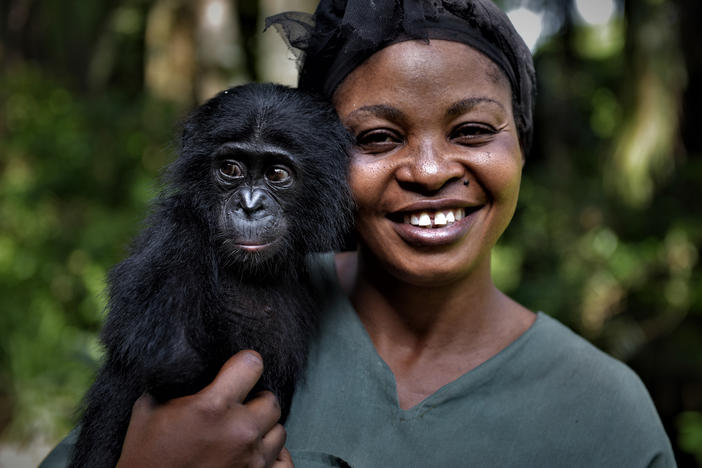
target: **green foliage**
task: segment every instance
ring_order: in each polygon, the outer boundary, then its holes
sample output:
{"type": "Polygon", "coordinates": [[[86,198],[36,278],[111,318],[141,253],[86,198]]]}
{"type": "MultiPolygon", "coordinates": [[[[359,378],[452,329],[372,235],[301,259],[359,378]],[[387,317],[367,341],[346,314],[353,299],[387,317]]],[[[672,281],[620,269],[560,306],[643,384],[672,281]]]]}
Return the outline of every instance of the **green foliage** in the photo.
{"type": "MultiPolygon", "coordinates": [[[[540,86],[534,147],[526,162],[524,178],[517,215],[502,241],[502,249],[510,251],[517,281],[504,282],[499,249],[496,253],[497,280],[507,291],[526,305],[552,313],[619,358],[629,360],[650,343],[673,332],[684,319],[702,316],[700,293],[701,275],[697,246],[702,245],[702,220],[693,208],[702,167],[695,157],[682,157],[674,137],[679,125],[678,106],[685,79],[677,41],[669,33],[644,42],[641,30],[669,16],[671,4],[663,2],[647,11],[638,10],[637,24],[630,20],[628,34],[623,17],[603,27],[574,26],[568,37],[557,36],[543,45],[535,58],[540,86]],[[648,49],[667,52],[651,58],[648,49]],[[631,41],[630,50],[623,49],[625,38],[631,41]]],[[[694,330],[702,340],[702,330],[694,330]]]]}
{"type": "Polygon", "coordinates": [[[85,97],[72,93],[36,68],[18,67],[0,76],[0,286],[0,377],[14,410],[12,432],[19,434],[61,434],[72,422],[75,406],[91,380],[99,354],[95,335],[103,316],[105,275],[108,268],[123,256],[125,246],[144,214],[147,200],[153,196],[159,168],[167,162],[174,118],[170,108],[143,99],[131,101],[116,93],[85,97]]]}
{"type": "Polygon", "coordinates": [[[694,454],[698,463],[702,466],[702,412],[688,411],[680,414],[677,419],[680,432],[679,437],[679,444],[682,449],[689,453],[694,454]]]}

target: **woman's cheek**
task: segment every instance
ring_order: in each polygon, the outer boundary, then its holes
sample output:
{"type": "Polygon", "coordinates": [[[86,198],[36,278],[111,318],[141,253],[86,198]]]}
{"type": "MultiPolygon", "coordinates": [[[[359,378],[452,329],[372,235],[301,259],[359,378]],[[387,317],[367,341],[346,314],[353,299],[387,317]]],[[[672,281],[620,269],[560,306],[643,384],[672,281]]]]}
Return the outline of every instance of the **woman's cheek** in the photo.
{"type": "Polygon", "coordinates": [[[386,162],[365,154],[356,154],[352,156],[349,172],[349,180],[353,198],[356,203],[358,210],[369,209],[370,207],[379,208],[385,186],[389,183],[388,170],[386,162]]]}
{"type": "Polygon", "coordinates": [[[521,172],[522,168],[521,164],[517,164],[514,160],[508,160],[503,163],[500,169],[495,171],[495,195],[497,199],[507,203],[513,202],[515,204],[518,196],[521,182],[521,172]]]}
{"type": "Polygon", "coordinates": [[[493,200],[499,203],[515,204],[519,193],[523,164],[523,157],[516,136],[511,138],[506,134],[504,139],[498,140],[491,150],[481,153],[474,163],[477,170],[476,176],[480,178],[480,182],[493,200]]]}

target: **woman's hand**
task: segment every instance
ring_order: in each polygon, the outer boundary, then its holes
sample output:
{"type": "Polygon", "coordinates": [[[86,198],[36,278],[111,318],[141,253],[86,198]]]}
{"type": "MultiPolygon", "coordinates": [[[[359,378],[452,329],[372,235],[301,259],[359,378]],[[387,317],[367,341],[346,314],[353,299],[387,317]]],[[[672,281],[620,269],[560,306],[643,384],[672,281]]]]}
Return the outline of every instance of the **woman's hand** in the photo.
{"type": "Polygon", "coordinates": [[[212,383],[195,395],[177,398],[159,405],[150,395],[144,394],[134,405],[130,422],[118,464],[119,468],[136,467],[220,466],[233,467],[270,467],[281,468],[293,466],[289,453],[283,448],[286,436],[284,428],[278,423],[281,413],[276,397],[270,392],[262,392],[244,404],[244,400],[261,376],[263,364],[259,355],[252,351],[240,351],[226,362],[212,383]]]}

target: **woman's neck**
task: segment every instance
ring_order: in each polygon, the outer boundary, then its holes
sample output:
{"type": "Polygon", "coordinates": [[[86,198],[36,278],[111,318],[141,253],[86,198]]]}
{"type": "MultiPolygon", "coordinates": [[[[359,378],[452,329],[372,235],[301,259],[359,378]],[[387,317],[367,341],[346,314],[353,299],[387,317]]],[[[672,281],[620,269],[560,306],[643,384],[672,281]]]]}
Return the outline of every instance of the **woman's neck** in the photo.
{"type": "Polygon", "coordinates": [[[535,321],[535,315],[500,292],[493,284],[489,276],[489,264],[485,267],[487,272],[474,275],[460,282],[429,286],[418,286],[404,282],[389,274],[383,269],[367,264],[354,253],[337,255],[337,269],[340,281],[380,356],[392,370],[395,376],[400,406],[406,408],[413,406],[442,386],[456,379],[493,356],[520,336],[535,321]]]}
{"type": "Polygon", "coordinates": [[[437,334],[441,335],[471,332],[477,333],[491,322],[500,320],[507,298],[493,285],[490,275],[489,259],[469,274],[455,281],[438,284],[417,285],[405,281],[391,274],[384,268],[354,252],[337,255],[337,270],[341,285],[351,300],[357,312],[370,334],[374,334],[374,329],[382,330],[384,334],[407,335],[408,339],[426,340],[437,334]]]}

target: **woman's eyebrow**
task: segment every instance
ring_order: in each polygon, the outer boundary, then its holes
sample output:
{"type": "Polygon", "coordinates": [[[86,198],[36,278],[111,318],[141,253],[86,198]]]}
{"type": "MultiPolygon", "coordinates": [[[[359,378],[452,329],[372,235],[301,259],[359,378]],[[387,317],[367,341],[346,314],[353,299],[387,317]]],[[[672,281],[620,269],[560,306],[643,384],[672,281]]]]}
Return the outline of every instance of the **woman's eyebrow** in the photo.
{"type": "Polygon", "coordinates": [[[358,108],[348,114],[347,119],[359,117],[359,115],[368,114],[388,120],[393,121],[403,121],[405,118],[404,114],[397,108],[384,104],[379,104],[377,105],[371,105],[358,108]]]}
{"type": "Polygon", "coordinates": [[[460,115],[470,110],[479,104],[484,103],[491,103],[499,106],[502,110],[506,110],[505,109],[504,105],[498,101],[491,98],[483,97],[471,97],[459,101],[451,105],[446,113],[450,116],[455,116],[460,115]]]}

